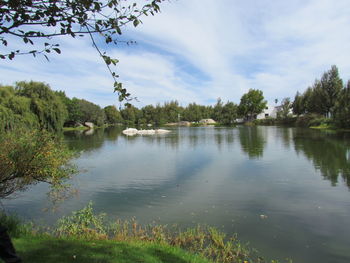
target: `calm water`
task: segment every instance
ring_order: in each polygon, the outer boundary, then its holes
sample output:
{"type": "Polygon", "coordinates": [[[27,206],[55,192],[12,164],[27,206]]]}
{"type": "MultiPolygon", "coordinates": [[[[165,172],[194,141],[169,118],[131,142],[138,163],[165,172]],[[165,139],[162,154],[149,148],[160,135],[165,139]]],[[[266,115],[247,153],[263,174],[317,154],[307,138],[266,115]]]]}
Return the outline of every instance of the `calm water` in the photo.
{"type": "Polygon", "coordinates": [[[328,133],[307,129],[263,127],[209,128],[185,128],[173,129],[170,134],[160,136],[126,137],[116,128],[96,131],[92,134],[68,133],[64,136],[70,147],[82,151],[81,156],[75,161],[83,172],[74,179],[74,184],[79,190],[78,196],[66,201],[58,212],[54,213],[41,211],[47,206],[46,185],[37,185],[14,200],[5,202],[7,208],[18,213],[24,217],[42,221],[47,224],[53,222],[57,217],[83,207],[90,199],[94,202],[96,210],[105,212],[112,217],[127,218],[136,217],[139,222],[146,223],[154,221],[166,224],[178,223],[183,226],[190,226],[199,223],[214,225],[229,234],[236,232],[242,241],[247,241],[268,258],[282,259],[291,258],[298,263],[346,263],[350,262],[350,134],[328,133]],[[267,219],[262,219],[259,215],[266,215],[267,219]]]}

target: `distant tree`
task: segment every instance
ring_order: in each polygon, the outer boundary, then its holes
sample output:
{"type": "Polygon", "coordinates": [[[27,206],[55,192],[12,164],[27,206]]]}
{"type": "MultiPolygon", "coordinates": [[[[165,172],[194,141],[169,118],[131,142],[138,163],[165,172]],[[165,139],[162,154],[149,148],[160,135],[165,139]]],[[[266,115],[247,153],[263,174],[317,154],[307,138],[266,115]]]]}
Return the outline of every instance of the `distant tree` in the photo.
{"type": "Polygon", "coordinates": [[[284,98],[281,103],[281,108],[279,112],[278,113],[278,118],[286,119],[290,114],[290,111],[292,107],[292,104],[289,97],[285,98],[284,98]]]}
{"type": "Polygon", "coordinates": [[[235,103],[231,102],[227,102],[223,107],[222,109],[221,116],[219,122],[225,125],[232,125],[235,121],[237,119],[238,115],[237,116],[238,107],[235,103]]]}
{"type": "Polygon", "coordinates": [[[203,119],[203,111],[202,106],[197,104],[194,102],[192,103],[190,103],[184,110],[183,115],[183,119],[187,121],[196,122],[201,121],[199,120],[203,119]]]}
{"type": "Polygon", "coordinates": [[[106,117],[106,122],[109,124],[123,123],[123,119],[120,113],[116,108],[116,107],[112,105],[104,108],[105,115],[106,117]]]}
{"type": "Polygon", "coordinates": [[[266,108],[267,103],[264,99],[263,92],[259,90],[250,89],[247,93],[242,96],[240,102],[238,109],[239,115],[248,119],[249,120],[253,120],[260,113],[266,108]]]}
{"type": "Polygon", "coordinates": [[[167,117],[164,111],[162,106],[158,103],[155,108],[154,115],[154,123],[156,126],[160,126],[166,123],[167,121],[167,117]]]}
{"type": "Polygon", "coordinates": [[[3,131],[14,130],[17,128],[39,128],[39,122],[37,116],[31,111],[30,107],[31,103],[31,99],[23,96],[18,96],[12,86],[0,86],[0,132],[3,131]]]}
{"type": "Polygon", "coordinates": [[[333,119],[334,117],[335,122],[339,127],[346,128],[350,128],[350,81],[348,81],[347,86],[340,91],[334,109],[334,114],[333,119]]]}
{"type": "Polygon", "coordinates": [[[152,105],[149,105],[145,106],[141,109],[143,117],[144,118],[146,123],[149,124],[153,124],[155,119],[156,110],[154,106],[152,105]]]}
{"type": "Polygon", "coordinates": [[[332,112],[333,108],[335,105],[339,93],[343,87],[343,82],[341,78],[339,76],[338,68],[334,65],[333,65],[330,70],[324,73],[321,79],[320,83],[321,89],[320,94],[322,102],[322,104],[324,107],[324,115],[328,116],[329,117],[332,112]]]}
{"type": "Polygon", "coordinates": [[[216,103],[213,108],[212,115],[213,115],[212,117],[215,121],[220,122],[221,122],[222,117],[222,113],[224,105],[221,98],[218,98],[216,103]]]}
{"type": "Polygon", "coordinates": [[[46,84],[41,82],[36,82],[32,81],[28,82],[22,81],[16,83],[15,91],[18,96],[22,96],[30,99],[30,108],[33,113],[37,116],[39,123],[40,127],[49,131],[57,131],[61,130],[66,119],[68,114],[65,106],[60,97],[46,84]]]}
{"type": "Polygon", "coordinates": [[[325,108],[322,102],[323,97],[322,92],[320,81],[316,80],[315,81],[312,87],[308,87],[306,91],[304,92],[303,97],[303,104],[305,108],[305,113],[314,113],[321,114],[319,115],[325,114],[325,108]]]}
{"type": "Polygon", "coordinates": [[[292,105],[293,113],[297,115],[300,115],[305,113],[305,107],[303,103],[303,95],[302,95],[298,92],[297,92],[294,98],[293,104],[292,105]]]}
{"type": "Polygon", "coordinates": [[[79,107],[79,109],[81,113],[81,122],[91,122],[99,126],[103,125],[105,122],[105,114],[103,110],[97,105],[93,103],[83,99],[80,99],[76,101],[79,107]]]}
{"type": "Polygon", "coordinates": [[[121,115],[124,120],[125,125],[130,126],[137,125],[138,123],[138,111],[141,111],[135,107],[131,105],[131,106],[126,107],[120,111],[121,115]]]}
{"type": "Polygon", "coordinates": [[[165,102],[163,106],[164,116],[166,116],[166,122],[177,122],[178,120],[178,115],[182,113],[183,109],[179,105],[178,101],[174,100],[176,101],[165,102]]]}

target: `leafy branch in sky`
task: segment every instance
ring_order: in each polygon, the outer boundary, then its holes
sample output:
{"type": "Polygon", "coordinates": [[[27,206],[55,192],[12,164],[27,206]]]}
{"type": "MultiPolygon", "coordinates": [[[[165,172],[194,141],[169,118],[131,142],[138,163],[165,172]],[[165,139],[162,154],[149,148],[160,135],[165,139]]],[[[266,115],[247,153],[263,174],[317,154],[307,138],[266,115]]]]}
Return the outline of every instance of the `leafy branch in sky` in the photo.
{"type": "Polygon", "coordinates": [[[102,37],[107,44],[115,44],[122,42],[129,44],[133,41],[122,41],[118,38],[122,33],[122,28],[129,23],[135,27],[141,23],[140,17],[144,15],[153,15],[160,11],[159,4],[165,0],[140,1],[146,3],[142,5],[125,0],[110,0],[106,1],[92,0],[0,0],[0,45],[4,49],[0,53],[0,59],[6,59],[13,60],[16,56],[30,54],[34,56],[42,55],[48,60],[48,56],[51,52],[62,53],[59,44],[55,43],[55,38],[65,36],[70,36],[73,38],[89,35],[91,41],[106,65],[114,81],[114,91],[118,93],[119,97],[119,101],[130,100],[130,95],[120,82],[117,81],[118,75],[111,70],[111,65],[116,65],[118,60],[111,58],[105,53],[101,52],[94,39],[96,37],[102,37]],[[31,47],[25,50],[14,48],[18,43],[17,39],[31,47]],[[39,39],[45,39],[43,44],[39,39]]]}

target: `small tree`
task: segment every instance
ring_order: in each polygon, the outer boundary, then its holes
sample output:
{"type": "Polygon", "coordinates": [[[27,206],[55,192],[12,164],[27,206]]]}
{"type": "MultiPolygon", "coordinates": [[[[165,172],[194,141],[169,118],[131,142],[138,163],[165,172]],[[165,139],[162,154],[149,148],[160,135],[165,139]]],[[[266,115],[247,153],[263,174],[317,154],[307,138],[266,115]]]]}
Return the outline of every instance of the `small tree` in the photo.
{"type": "Polygon", "coordinates": [[[247,93],[242,96],[240,102],[238,109],[239,115],[246,118],[246,119],[250,121],[256,118],[257,115],[263,111],[266,107],[267,103],[264,99],[263,92],[259,90],[250,89],[247,93]]]}
{"type": "Polygon", "coordinates": [[[292,102],[291,104],[290,98],[284,98],[282,101],[280,111],[278,113],[278,118],[286,119],[290,114],[290,111],[292,107],[292,102]]]}
{"type": "Polygon", "coordinates": [[[16,192],[25,190],[31,185],[43,182],[49,183],[54,191],[50,193],[57,193],[57,190],[65,189],[65,182],[76,170],[68,163],[73,156],[73,153],[67,150],[66,146],[57,139],[53,138],[48,132],[40,131],[16,130],[16,132],[0,133],[0,199],[11,197],[16,192]]]}

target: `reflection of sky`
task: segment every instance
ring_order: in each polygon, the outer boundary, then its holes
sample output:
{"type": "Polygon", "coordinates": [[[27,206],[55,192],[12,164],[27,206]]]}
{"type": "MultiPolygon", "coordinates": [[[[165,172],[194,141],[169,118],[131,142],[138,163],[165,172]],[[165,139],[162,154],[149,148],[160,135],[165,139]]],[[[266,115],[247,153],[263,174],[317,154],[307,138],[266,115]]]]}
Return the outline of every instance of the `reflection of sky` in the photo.
{"type": "MultiPolygon", "coordinates": [[[[329,181],[323,179],[310,161],[302,154],[297,154],[293,146],[293,138],[296,130],[276,127],[241,127],[232,129],[220,128],[183,128],[173,130],[169,135],[154,137],[140,137],[128,138],[120,135],[115,141],[111,140],[98,144],[96,149],[83,154],[77,161],[78,166],[88,170],[76,178],[75,183],[80,191],[79,196],[66,202],[62,208],[60,215],[82,207],[90,200],[94,201],[96,210],[105,212],[112,217],[129,218],[135,216],[140,222],[148,223],[154,220],[169,224],[177,223],[184,226],[202,223],[214,225],[229,233],[238,232],[239,236],[261,250],[266,255],[282,259],[291,256],[298,262],[349,262],[349,254],[345,245],[349,243],[350,196],[346,187],[342,183],[333,188],[329,181]],[[250,142],[251,147],[263,145],[262,154],[257,158],[249,156],[249,152],[242,143],[248,137],[259,142],[250,142]],[[261,214],[268,216],[265,220],[260,219],[261,214]]],[[[51,219],[55,216],[39,212],[43,205],[45,185],[37,185],[34,189],[23,194],[23,198],[7,202],[10,208],[30,217],[51,219]]],[[[88,141],[94,138],[86,137],[88,141]]],[[[338,143],[334,138],[333,143],[338,143]]]]}

